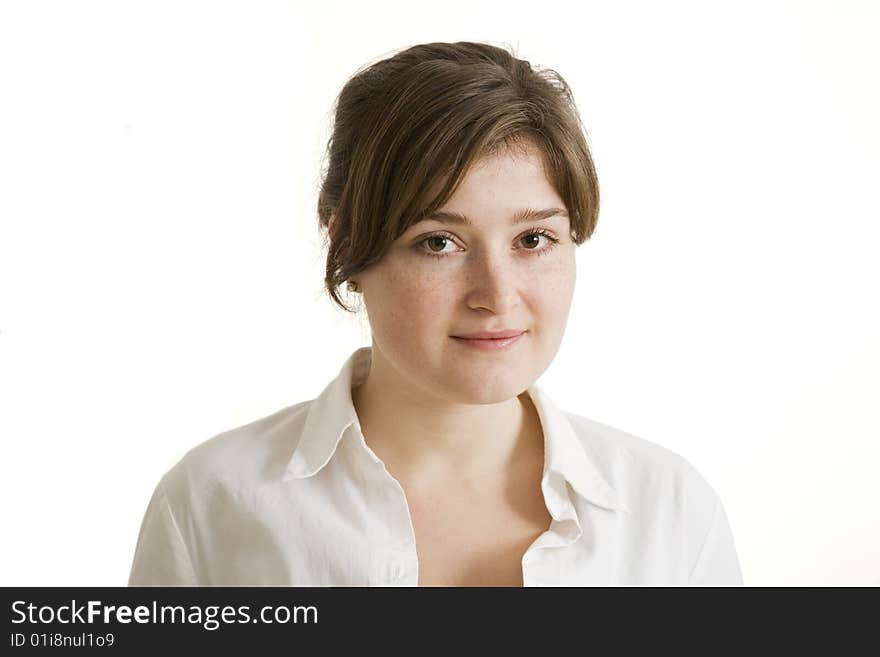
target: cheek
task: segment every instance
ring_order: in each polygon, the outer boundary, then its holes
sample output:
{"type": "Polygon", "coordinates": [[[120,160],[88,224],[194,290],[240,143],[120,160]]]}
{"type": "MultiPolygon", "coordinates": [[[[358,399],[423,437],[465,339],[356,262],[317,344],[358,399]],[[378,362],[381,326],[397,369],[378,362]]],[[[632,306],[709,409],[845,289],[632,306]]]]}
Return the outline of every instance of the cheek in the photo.
{"type": "Polygon", "coordinates": [[[390,267],[384,272],[377,287],[381,290],[380,311],[377,315],[383,331],[394,337],[405,341],[415,339],[421,327],[429,327],[448,321],[449,310],[454,302],[454,293],[448,279],[442,272],[416,268],[405,264],[398,267],[390,267]]]}
{"type": "Polygon", "coordinates": [[[564,321],[567,316],[574,293],[576,275],[574,258],[560,258],[544,265],[534,267],[528,280],[528,285],[534,305],[547,320],[552,320],[555,316],[564,321]]]}

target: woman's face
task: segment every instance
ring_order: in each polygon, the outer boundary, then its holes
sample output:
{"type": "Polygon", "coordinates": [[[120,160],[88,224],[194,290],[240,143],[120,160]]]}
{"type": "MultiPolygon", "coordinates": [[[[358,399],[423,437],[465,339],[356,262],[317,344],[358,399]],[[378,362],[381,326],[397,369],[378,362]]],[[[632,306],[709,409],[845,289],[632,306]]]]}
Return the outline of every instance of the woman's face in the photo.
{"type": "Polygon", "coordinates": [[[567,321],[576,279],[575,249],[563,201],[545,176],[540,153],[531,145],[527,154],[509,149],[475,164],[440,212],[456,213],[469,219],[467,224],[429,218],[409,227],[378,262],[355,277],[361,288],[372,331],[374,373],[387,385],[412,392],[416,390],[448,402],[466,404],[498,403],[519,395],[547,369],[558,351],[567,321]],[[501,350],[479,350],[452,336],[504,329],[526,331],[513,345],[501,350]],[[526,210],[554,209],[560,210],[545,218],[513,223],[516,216],[526,210]]]}

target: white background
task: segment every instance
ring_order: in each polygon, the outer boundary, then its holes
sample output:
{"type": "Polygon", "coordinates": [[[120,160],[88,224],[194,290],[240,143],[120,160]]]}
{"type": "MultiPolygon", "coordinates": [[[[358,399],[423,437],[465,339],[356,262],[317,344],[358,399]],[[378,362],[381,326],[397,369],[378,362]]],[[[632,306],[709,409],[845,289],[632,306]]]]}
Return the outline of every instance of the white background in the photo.
{"type": "Polygon", "coordinates": [[[406,46],[428,41],[476,40],[515,47],[518,56],[559,71],[571,84],[589,136],[601,183],[602,205],[597,233],[578,250],[578,284],[567,333],[555,362],[539,381],[560,407],[660,443],[687,458],[718,491],[727,509],[747,585],[880,584],[880,418],[880,336],[878,240],[880,2],[787,2],[365,2],[172,1],[44,2],[0,2],[0,493],[3,527],[0,585],[125,585],[145,505],[160,476],[190,448],[218,433],[319,394],[353,349],[370,343],[366,319],[341,313],[322,292],[323,262],[316,211],[319,170],[336,93],[355,70],[406,46]]]}

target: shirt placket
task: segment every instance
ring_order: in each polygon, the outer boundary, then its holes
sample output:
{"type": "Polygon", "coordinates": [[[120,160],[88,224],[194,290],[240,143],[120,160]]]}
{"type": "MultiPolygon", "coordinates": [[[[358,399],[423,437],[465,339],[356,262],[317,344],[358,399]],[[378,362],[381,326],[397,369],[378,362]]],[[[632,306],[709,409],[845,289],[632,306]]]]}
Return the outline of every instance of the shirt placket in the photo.
{"type": "Polygon", "coordinates": [[[369,577],[372,586],[418,586],[418,561],[414,529],[405,493],[399,482],[388,471],[384,463],[369,447],[360,433],[360,446],[365,457],[370,474],[368,479],[376,485],[369,486],[375,497],[370,507],[375,510],[375,521],[378,529],[377,535],[385,538],[378,540],[372,554],[369,577]]]}

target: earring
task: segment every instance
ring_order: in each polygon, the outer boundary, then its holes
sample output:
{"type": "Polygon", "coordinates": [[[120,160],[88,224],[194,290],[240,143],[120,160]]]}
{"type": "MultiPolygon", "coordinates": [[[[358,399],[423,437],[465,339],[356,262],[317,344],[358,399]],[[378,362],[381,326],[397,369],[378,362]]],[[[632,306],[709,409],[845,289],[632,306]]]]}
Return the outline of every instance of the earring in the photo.
{"type": "Polygon", "coordinates": [[[352,292],[359,292],[360,290],[359,286],[356,281],[350,280],[349,280],[347,284],[347,289],[352,292]]]}

